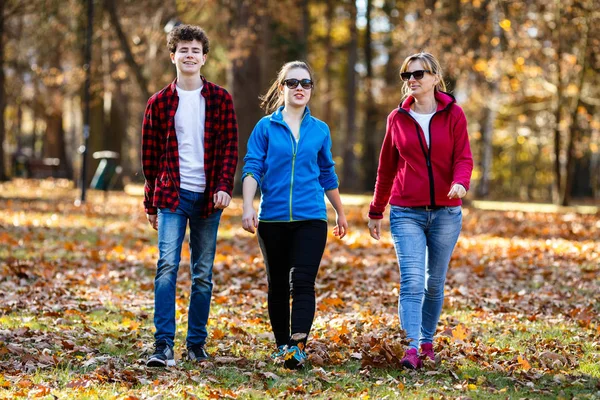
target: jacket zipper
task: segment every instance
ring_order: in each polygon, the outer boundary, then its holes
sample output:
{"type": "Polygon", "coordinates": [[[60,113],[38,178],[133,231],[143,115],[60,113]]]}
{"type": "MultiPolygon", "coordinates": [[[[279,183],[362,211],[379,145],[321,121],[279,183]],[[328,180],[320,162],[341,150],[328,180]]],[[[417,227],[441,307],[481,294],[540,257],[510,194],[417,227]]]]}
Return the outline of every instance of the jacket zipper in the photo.
{"type": "Polygon", "coordinates": [[[287,124],[283,121],[279,122],[289,131],[289,136],[291,141],[292,149],[292,166],[290,186],[289,204],[290,222],[294,221],[293,218],[293,206],[292,208],[293,200],[293,189],[295,169],[295,164],[296,156],[299,144],[300,136],[301,126],[306,115],[305,112],[302,118],[299,129],[299,138],[297,143],[295,139],[291,130],[287,124]],[[294,147],[294,142],[297,144],[294,147]]]}
{"type": "Polygon", "coordinates": [[[431,161],[431,146],[432,142],[431,127],[431,119],[430,121],[430,143],[429,147],[426,151],[422,141],[423,140],[420,134],[419,129],[420,128],[418,122],[415,121],[415,126],[417,135],[418,135],[420,146],[425,156],[428,173],[430,184],[430,198],[431,206],[436,206],[435,200],[434,179],[431,161]]]}
{"type": "Polygon", "coordinates": [[[431,148],[432,143],[431,126],[431,122],[437,113],[436,111],[429,121],[430,143],[429,147],[426,151],[420,132],[420,127],[417,121],[407,112],[403,109],[399,107],[399,112],[402,112],[408,116],[412,119],[415,125],[415,129],[419,142],[422,151],[425,157],[429,180],[430,198],[430,206],[436,206],[435,199],[434,179],[432,166],[431,161],[431,148]]]}

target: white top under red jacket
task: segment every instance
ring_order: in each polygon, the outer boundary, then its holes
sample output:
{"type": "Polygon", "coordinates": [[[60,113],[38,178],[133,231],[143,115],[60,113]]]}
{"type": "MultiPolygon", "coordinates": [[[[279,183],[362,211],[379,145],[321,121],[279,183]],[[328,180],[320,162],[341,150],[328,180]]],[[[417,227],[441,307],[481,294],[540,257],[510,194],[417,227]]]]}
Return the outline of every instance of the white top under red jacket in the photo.
{"type": "Polygon", "coordinates": [[[393,205],[407,207],[438,206],[457,206],[462,204],[461,199],[449,199],[447,195],[453,184],[457,183],[469,189],[473,163],[469,142],[466,119],[462,108],[456,104],[454,97],[447,93],[436,91],[437,109],[430,122],[430,145],[428,149],[423,131],[417,121],[409,114],[410,106],[415,100],[411,95],[396,109],[389,114],[387,121],[387,128],[380,155],[374,198],[370,206],[369,217],[373,219],[381,219],[388,203],[393,205]]]}

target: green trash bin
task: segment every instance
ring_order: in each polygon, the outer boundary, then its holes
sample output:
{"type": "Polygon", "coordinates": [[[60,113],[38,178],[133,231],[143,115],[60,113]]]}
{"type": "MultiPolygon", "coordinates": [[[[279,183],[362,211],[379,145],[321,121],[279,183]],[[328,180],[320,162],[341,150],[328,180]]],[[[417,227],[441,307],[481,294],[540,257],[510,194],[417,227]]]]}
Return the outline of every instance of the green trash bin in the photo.
{"type": "Polygon", "coordinates": [[[90,188],[98,190],[102,190],[106,191],[112,188],[116,177],[120,173],[121,167],[118,165],[119,153],[108,151],[93,152],[93,159],[101,159],[90,184],[90,188]]]}

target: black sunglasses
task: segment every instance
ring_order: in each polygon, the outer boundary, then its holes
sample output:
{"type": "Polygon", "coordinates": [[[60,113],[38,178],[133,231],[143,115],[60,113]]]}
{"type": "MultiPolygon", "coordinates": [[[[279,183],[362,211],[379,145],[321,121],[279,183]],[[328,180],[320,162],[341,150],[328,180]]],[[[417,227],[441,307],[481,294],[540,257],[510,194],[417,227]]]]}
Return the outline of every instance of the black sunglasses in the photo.
{"type": "Polygon", "coordinates": [[[300,80],[293,78],[289,79],[287,79],[283,81],[283,85],[284,83],[289,89],[293,89],[297,88],[299,84],[303,87],[302,88],[307,90],[312,89],[314,85],[312,80],[310,79],[304,79],[300,80]]]}
{"type": "Polygon", "coordinates": [[[431,73],[431,71],[427,70],[415,70],[417,71],[408,72],[404,72],[400,74],[402,81],[409,81],[412,75],[416,80],[421,80],[424,76],[425,73],[431,73]]]}

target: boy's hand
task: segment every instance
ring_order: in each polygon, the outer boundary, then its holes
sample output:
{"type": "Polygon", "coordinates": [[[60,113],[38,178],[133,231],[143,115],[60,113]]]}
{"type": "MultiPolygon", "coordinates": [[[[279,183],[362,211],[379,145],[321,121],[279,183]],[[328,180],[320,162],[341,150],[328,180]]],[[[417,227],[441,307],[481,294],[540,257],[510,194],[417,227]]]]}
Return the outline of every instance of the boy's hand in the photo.
{"type": "Polygon", "coordinates": [[[152,214],[146,214],[148,220],[153,229],[157,230],[158,226],[158,221],[157,216],[156,214],[150,215],[152,214]]]}
{"type": "Polygon", "coordinates": [[[213,197],[213,200],[215,204],[215,208],[218,209],[224,209],[229,206],[231,199],[231,198],[226,192],[220,191],[216,193],[215,193],[213,197]]]}

